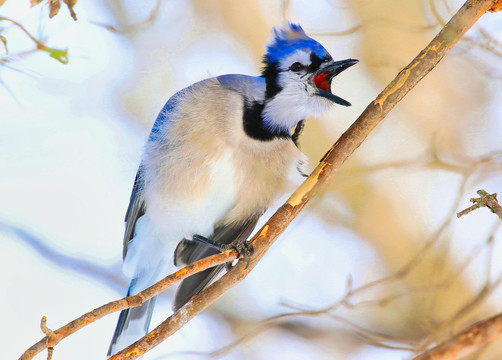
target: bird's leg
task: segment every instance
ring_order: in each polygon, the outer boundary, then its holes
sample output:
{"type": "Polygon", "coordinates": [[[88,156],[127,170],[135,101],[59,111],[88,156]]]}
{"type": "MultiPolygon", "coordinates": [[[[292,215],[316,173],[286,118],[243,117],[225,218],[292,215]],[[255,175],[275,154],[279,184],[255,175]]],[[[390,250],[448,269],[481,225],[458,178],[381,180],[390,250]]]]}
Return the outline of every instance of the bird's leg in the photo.
{"type": "Polygon", "coordinates": [[[225,248],[223,244],[217,243],[203,236],[197,234],[193,234],[192,240],[196,242],[210,247],[222,252],[227,250],[227,248],[225,248]]]}
{"type": "Polygon", "coordinates": [[[230,249],[234,249],[239,253],[238,257],[245,259],[247,263],[246,268],[249,264],[250,258],[254,252],[254,248],[250,241],[242,240],[238,240],[234,241],[229,244],[223,244],[217,243],[203,236],[197,234],[193,234],[192,240],[199,243],[213,248],[222,252],[230,249]]]}

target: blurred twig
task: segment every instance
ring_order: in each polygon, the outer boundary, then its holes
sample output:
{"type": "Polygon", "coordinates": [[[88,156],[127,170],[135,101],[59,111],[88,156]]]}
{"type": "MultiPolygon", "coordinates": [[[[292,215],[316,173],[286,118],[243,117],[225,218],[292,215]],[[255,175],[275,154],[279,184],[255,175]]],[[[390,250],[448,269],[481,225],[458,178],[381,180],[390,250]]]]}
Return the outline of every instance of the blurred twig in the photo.
{"type": "Polygon", "coordinates": [[[112,32],[121,34],[130,32],[138,30],[146,27],[153,23],[158,16],[161,3],[161,0],[156,0],[155,6],[151,11],[148,17],[144,20],[138,23],[124,26],[120,28],[118,28],[112,25],[95,22],[92,22],[96,25],[101,26],[112,32]]]}
{"type": "Polygon", "coordinates": [[[282,0],[281,3],[281,10],[283,22],[288,20],[288,12],[291,4],[291,0],[282,0]]]}
{"type": "Polygon", "coordinates": [[[412,26],[394,21],[386,19],[372,19],[374,20],[367,21],[363,24],[356,25],[350,28],[336,32],[321,32],[309,31],[312,35],[319,36],[344,36],[352,34],[364,28],[371,27],[378,27],[378,26],[398,29],[403,31],[412,32],[422,32],[432,30],[440,25],[438,24],[427,25],[419,26],[412,26]]]}
{"type": "Polygon", "coordinates": [[[476,323],[454,336],[445,342],[431,349],[426,351],[413,359],[414,360],[455,360],[467,355],[476,350],[487,343],[496,339],[502,337],[502,313],[487,319],[476,323]]]}
{"type": "Polygon", "coordinates": [[[486,246],[488,246],[486,266],[486,278],[484,284],[475,296],[454,312],[448,319],[444,320],[439,323],[434,325],[429,335],[422,339],[420,344],[417,348],[418,352],[424,351],[435,339],[441,338],[443,333],[449,333],[453,325],[471,313],[482,304],[485,299],[502,284],[502,276],[494,280],[491,279],[491,266],[493,254],[493,249],[492,249],[494,237],[501,225],[501,223],[497,223],[492,229],[485,243],[486,246]]]}
{"type": "Polygon", "coordinates": [[[96,264],[78,257],[69,256],[57,250],[49,245],[42,239],[30,232],[17,226],[7,224],[0,221],[0,231],[6,231],[13,234],[32,249],[37,252],[37,255],[57,266],[67,270],[73,271],[81,275],[87,276],[94,280],[97,280],[105,284],[119,293],[121,293],[126,285],[121,276],[113,275],[118,273],[118,271],[100,266],[96,264]]]}

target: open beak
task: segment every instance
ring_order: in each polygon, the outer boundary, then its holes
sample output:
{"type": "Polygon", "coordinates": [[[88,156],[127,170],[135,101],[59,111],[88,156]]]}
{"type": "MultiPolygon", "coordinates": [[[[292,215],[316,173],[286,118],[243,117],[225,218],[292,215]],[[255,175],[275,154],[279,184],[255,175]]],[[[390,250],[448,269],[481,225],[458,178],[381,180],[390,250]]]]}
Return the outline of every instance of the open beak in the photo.
{"type": "Polygon", "coordinates": [[[343,71],[359,62],[358,60],[354,59],[348,59],[344,60],[333,62],[319,70],[311,77],[311,84],[317,91],[315,95],[323,97],[343,106],[352,106],[349,102],[331,93],[331,82],[334,77],[343,71]]]}

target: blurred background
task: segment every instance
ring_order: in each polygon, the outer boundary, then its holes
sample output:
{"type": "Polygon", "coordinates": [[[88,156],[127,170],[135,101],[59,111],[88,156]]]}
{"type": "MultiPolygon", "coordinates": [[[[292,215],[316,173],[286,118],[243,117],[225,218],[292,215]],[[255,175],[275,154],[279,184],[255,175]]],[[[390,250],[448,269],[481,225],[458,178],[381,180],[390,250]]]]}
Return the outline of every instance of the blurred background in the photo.
{"type": "MultiPolygon", "coordinates": [[[[3,359],[14,359],[43,336],[38,323],[46,315],[48,328],[57,329],[85,312],[125,295],[128,280],[121,274],[123,219],[144,143],[158,113],[171,94],[195,81],[226,73],[259,74],[261,57],[272,26],[286,19],[300,23],[309,35],[321,42],[336,59],[357,58],[361,63],[334,79],[333,92],[354,104],[349,108],[338,106],[321,118],[308,120],[301,144],[313,166],[378,93],[429,42],[463,2],[446,0],[282,0],[148,0],[78,1],[73,9],[79,21],[74,21],[66,5],[50,20],[47,0],[31,8],[29,0],[0,0],[0,233],[2,285],[0,337],[9,343],[2,348],[3,359]]],[[[328,190],[312,201],[279,239],[249,277],[169,339],[146,355],[145,359],[403,359],[454,334],[474,322],[502,311],[502,232],[499,219],[484,207],[457,220],[456,212],[468,207],[478,188],[502,195],[502,14],[485,14],[474,28],[418,86],[383,121],[336,175],[328,190]]],[[[104,359],[119,314],[113,314],[75,333],[55,347],[54,359],[104,359]]],[[[170,290],[157,301],[152,327],[170,315],[170,290]]],[[[501,359],[502,341],[481,348],[471,359],[501,359]]]]}

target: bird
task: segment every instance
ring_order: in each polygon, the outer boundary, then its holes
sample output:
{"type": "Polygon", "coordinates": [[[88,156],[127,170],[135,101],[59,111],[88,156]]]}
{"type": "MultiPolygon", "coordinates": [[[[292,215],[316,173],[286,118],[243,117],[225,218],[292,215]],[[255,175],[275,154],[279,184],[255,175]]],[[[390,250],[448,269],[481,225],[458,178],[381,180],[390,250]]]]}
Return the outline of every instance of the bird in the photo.
{"type": "MultiPolygon", "coordinates": [[[[123,242],[123,271],[131,280],[127,295],[134,295],[152,285],[167,275],[172,266],[183,266],[233,246],[245,257],[250,255],[253,249],[247,240],[263,213],[283,191],[292,168],[306,159],[292,137],[293,129],[308,117],[322,115],[335,104],[350,106],[349,102],[331,92],[331,81],[335,76],[358,62],[354,59],[335,61],[329,53],[319,42],[308,36],[299,24],[286,22],[278,27],[273,27],[263,60],[263,67],[260,77],[237,74],[222,75],[200,81],[178,92],[169,99],[158,115],[145,146],[141,162],[137,173],[125,218],[125,232],[123,242]]],[[[155,297],[139,306],[122,311],[108,351],[108,357],[113,355],[142,337],[147,333],[155,302],[155,297]]],[[[211,283],[225,265],[220,265],[194,275],[182,281],[175,293],[172,307],[175,312],[211,283]]]]}

